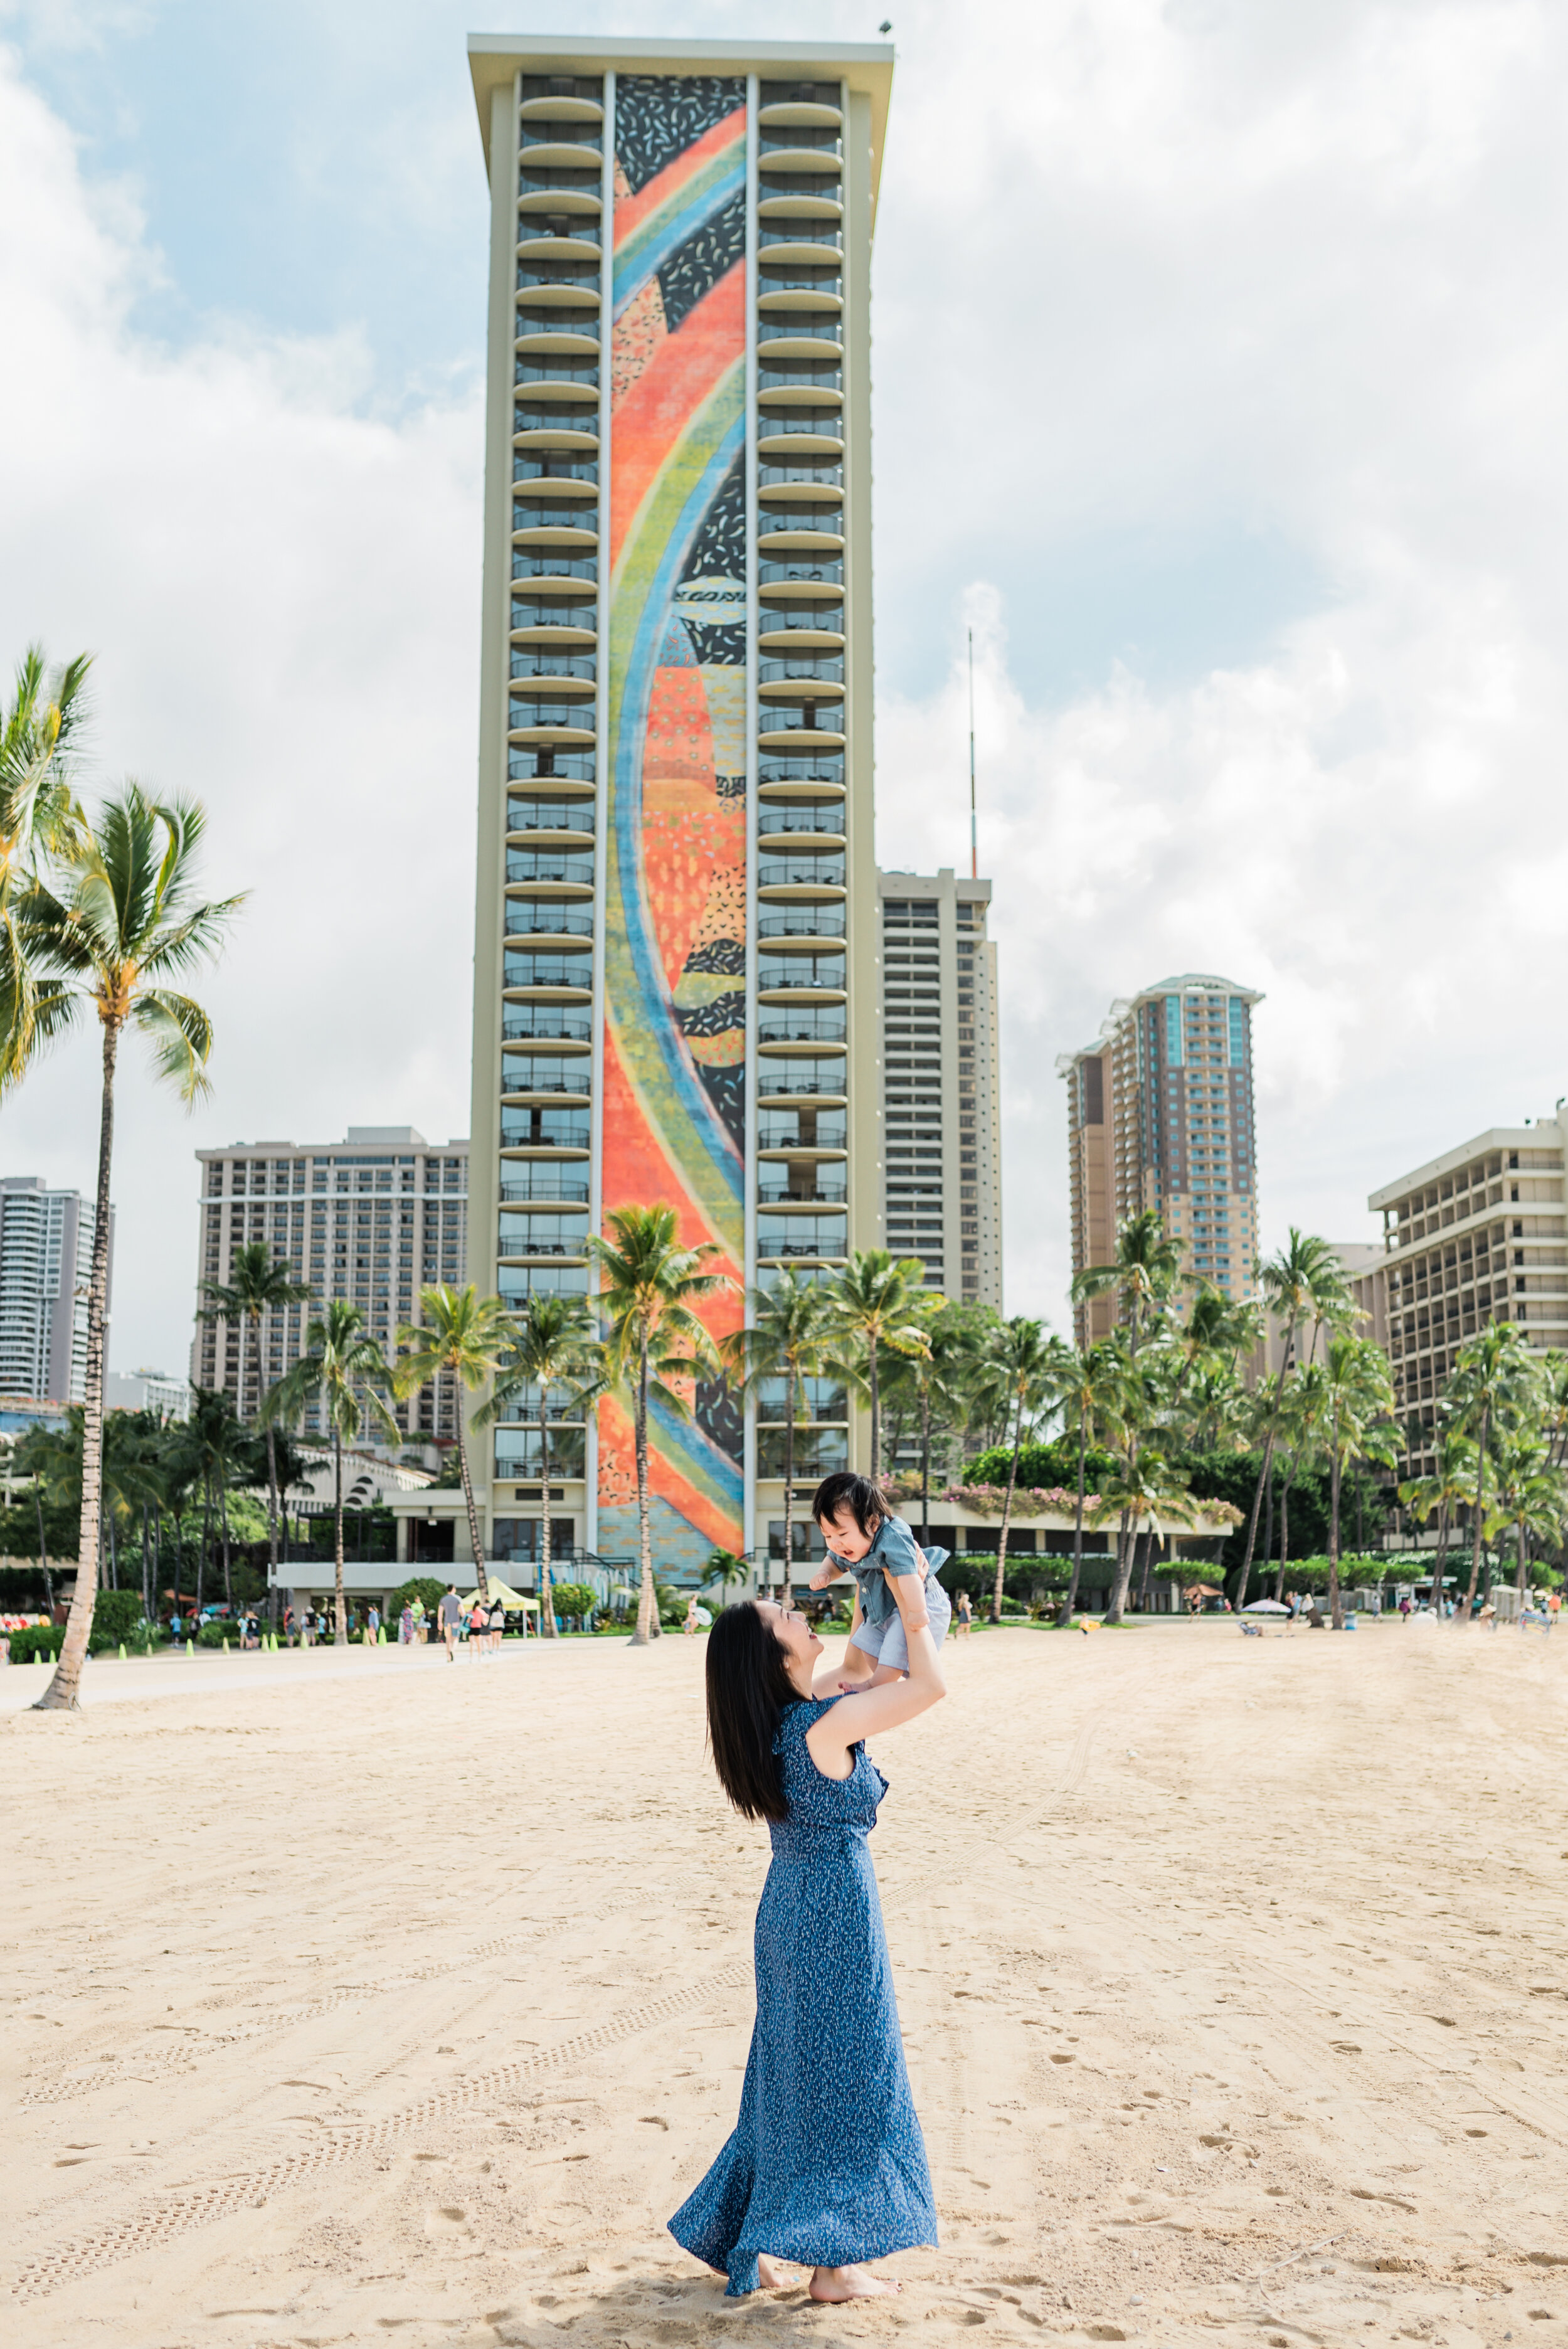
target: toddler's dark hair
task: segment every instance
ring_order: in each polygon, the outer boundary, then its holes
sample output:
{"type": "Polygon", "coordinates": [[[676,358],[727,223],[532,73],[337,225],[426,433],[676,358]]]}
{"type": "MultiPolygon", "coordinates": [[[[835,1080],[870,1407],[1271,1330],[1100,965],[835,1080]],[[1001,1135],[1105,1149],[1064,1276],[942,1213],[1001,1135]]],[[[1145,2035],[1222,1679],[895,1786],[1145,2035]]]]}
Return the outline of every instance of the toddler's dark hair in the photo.
{"type": "Polygon", "coordinates": [[[819,1485],[811,1505],[811,1516],[819,1525],[834,1519],[846,1506],[862,1535],[870,1540],[889,1512],[872,1479],[842,1470],[830,1475],[819,1485]]]}

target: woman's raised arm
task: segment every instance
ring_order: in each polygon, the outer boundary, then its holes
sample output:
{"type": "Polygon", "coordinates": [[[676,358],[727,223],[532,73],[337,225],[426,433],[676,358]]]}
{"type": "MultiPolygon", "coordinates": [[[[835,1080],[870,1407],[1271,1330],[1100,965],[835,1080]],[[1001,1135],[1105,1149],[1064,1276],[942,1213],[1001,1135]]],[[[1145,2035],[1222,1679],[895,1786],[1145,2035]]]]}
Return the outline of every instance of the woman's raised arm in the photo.
{"type": "Polygon", "coordinates": [[[909,1659],[908,1678],[841,1699],[808,1731],[806,1744],[817,1766],[825,1776],[841,1781],[851,1774],[850,1749],[862,1739],[890,1730],[919,1716],[942,1700],[946,1691],[938,1654],[927,1622],[906,1630],[909,1659]]]}

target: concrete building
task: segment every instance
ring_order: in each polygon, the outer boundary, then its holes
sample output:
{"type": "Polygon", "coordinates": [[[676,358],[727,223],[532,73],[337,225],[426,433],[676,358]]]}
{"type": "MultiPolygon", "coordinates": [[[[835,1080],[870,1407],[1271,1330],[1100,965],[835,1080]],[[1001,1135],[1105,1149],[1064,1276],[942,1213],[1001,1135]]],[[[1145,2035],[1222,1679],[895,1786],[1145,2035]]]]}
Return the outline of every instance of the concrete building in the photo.
{"type": "MultiPolygon", "coordinates": [[[[433,1145],[410,1126],[350,1127],[343,1143],[305,1144],[270,1140],[197,1152],[201,1170],[195,1311],[202,1313],[202,1282],[230,1283],[236,1249],[263,1240],[311,1291],[310,1301],[263,1318],[261,1333],[263,1385],[273,1385],[304,1351],[309,1317],[331,1298],[345,1298],[361,1307],[368,1334],[390,1352],[399,1321],[414,1320],[421,1285],[466,1279],[469,1146],[465,1140],[433,1145]]],[[[254,1418],[259,1402],[249,1328],[197,1319],[190,1360],[192,1384],[224,1390],[242,1418],[254,1418]]],[[[412,1444],[452,1441],[457,1433],[456,1396],[446,1377],[397,1407],[397,1419],[412,1444]]],[[[305,1422],[306,1433],[324,1433],[317,1410],[305,1422]]]]}
{"type": "MultiPolygon", "coordinates": [[[[474,1017],[472,1278],[520,1303],[535,1292],[587,1293],[586,1235],[617,1209],[665,1201],[736,1286],[708,1309],[716,1337],[738,1324],[747,1288],[781,1265],[826,1268],[882,1234],[881,1077],[876,1002],[877,893],[872,832],[869,294],[871,242],[893,57],[889,47],[475,36],[468,47],[492,198],[474,1017]]],[[[689,1421],[655,1412],[652,1471],[655,1542],[666,1571],[757,1545],[780,1503],[767,1474],[758,1404],[701,1381],[689,1421]]],[[[636,1533],[631,1423],[618,1402],[560,1431],[561,1513],[578,1547],[628,1555],[636,1533]]],[[[539,1538],[538,1437],[522,1420],[475,1442],[496,1554],[526,1559],[539,1538]]],[[[823,1448],[854,1444],[849,1423],[823,1421],[823,1448]]]]}
{"type": "MultiPolygon", "coordinates": [[[[1181,1245],[1188,1285],[1208,1282],[1233,1299],[1251,1295],[1258,1237],[1257,1177],[1253,1103],[1252,1012],[1261,995],[1214,975],[1187,974],[1165,980],[1113,1007],[1097,1041],[1058,1060],[1057,1071],[1068,1081],[1073,1272],[1112,1259],[1121,1222],[1147,1209],[1158,1209],[1181,1245]]],[[[1109,1296],[1076,1309],[1075,1324],[1080,1346],[1109,1334],[1118,1309],[1109,1296]]]]}
{"type": "Polygon", "coordinates": [[[985,936],[991,882],[959,878],[945,867],[934,877],[884,872],[880,875],[882,961],[885,1245],[895,1254],[923,1258],[926,1284],[963,1302],[985,1302],[1002,1309],[1002,1208],[996,947],[985,936]]]}
{"type": "Polygon", "coordinates": [[[1398,1413],[1411,1441],[1401,1475],[1425,1475],[1435,1463],[1432,1443],[1438,1405],[1461,1343],[1492,1320],[1515,1321],[1532,1350],[1568,1347],[1568,1117],[1561,1104],[1553,1116],[1517,1127],[1490,1129],[1371,1194],[1367,1204],[1383,1217],[1384,1243],[1379,1262],[1356,1278],[1364,1333],[1377,1339],[1388,1353],[1398,1413]]]}
{"type": "Polygon", "coordinates": [[[104,1383],[105,1408],[150,1413],[170,1420],[183,1420],[190,1415],[191,1390],[189,1381],[143,1366],[133,1371],[107,1373],[104,1383]]]}
{"type": "Polygon", "coordinates": [[[52,1189],[37,1177],[0,1178],[0,1395],[78,1404],[84,1400],[88,1335],[88,1296],[96,1220],[95,1202],[74,1190],[52,1189]]]}

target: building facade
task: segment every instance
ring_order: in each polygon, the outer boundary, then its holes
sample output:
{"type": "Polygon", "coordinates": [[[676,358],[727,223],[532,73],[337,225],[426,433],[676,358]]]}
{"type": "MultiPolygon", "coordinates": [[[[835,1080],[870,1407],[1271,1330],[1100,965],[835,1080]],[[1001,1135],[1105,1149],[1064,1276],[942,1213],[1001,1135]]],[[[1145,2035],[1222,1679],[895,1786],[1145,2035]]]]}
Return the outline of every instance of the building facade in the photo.
{"type": "MultiPolygon", "coordinates": [[[[486,519],[476,917],[471,1277],[511,1299],[590,1288],[585,1239],[620,1208],[664,1204],[733,1285],[707,1311],[716,1339],[740,1322],[748,1288],[780,1266],[826,1268],[880,1235],[882,1208],[872,823],[869,408],[869,251],[892,62],[889,48],[472,37],[469,49],[491,191],[486,519]]],[[[757,1402],[699,1381],[687,1418],[654,1407],[651,1468],[656,1544],[670,1567],[753,1545],[767,1511],[757,1402]]],[[[619,1402],[561,1428],[562,1502],[581,1547],[623,1555],[636,1538],[632,1425],[619,1402]]],[[[484,1506],[523,1541],[539,1511],[537,1435],[521,1418],[480,1444],[484,1506]]]]}
{"type": "Polygon", "coordinates": [[[191,1392],[189,1381],[144,1366],[130,1372],[106,1373],[104,1383],[105,1408],[150,1413],[160,1418],[183,1421],[190,1415],[191,1392]]]}
{"type": "Polygon", "coordinates": [[[1368,1204],[1384,1220],[1382,1260],[1355,1278],[1364,1330],[1387,1351],[1399,1419],[1406,1429],[1408,1448],[1402,1477],[1431,1473],[1438,1405],[1461,1344],[1491,1320],[1513,1321],[1533,1350],[1568,1347],[1568,1118],[1561,1108],[1553,1115],[1520,1127],[1491,1129],[1372,1193],[1368,1204]]]}
{"type": "MultiPolygon", "coordinates": [[[[329,1299],[341,1298],[360,1307],[367,1334],[391,1354],[398,1323],[416,1319],[419,1287],[466,1279],[469,1146],[465,1140],[432,1145],[412,1127],[350,1127],[343,1143],[307,1145],[269,1141],[197,1152],[201,1177],[195,1325],[191,1359],[191,1383],[225,1392],[241,1418],[253,1420],[259,1408],[253,1337],[248,1328],[202,1319],[204,1282],[231,1283],[234,1254],[243,1245],[263,1241],[311,1292],[308,1301],[263,1317],[261,1334],[263,1391],[281,1378],[304,1350],[309,1319],[329,1299]]],[[[457,1396],[445,1376],[397,1407],[396,1419],[411,1444],[451,1442],[458,1433],[457,1396]]],[[[319,1407],[313,1407],[304,1424],[306,1433],[324,1433],[319,1407]]]]}
{"type": "Polygon", "coordinates": [[[75,1190],[52,1189],[37,1177],[0,1178],[0,1395],[77,1403],[84,1400],[88,1333],[88,1296],[96,1220],[95,1203],[75,1190]]]}
{"type": "Polygon", "coordinates": [[[992,883],[961,878],[945,867],[935,877],[883,872],[880,876],[882,964],[885,1244],[895,1256],[919,1256],[925,1264],[925,1284],[964,1303],[1003,1305],[998,994],[995,945],[985,936],[992,883]]]}
{"type": "MultiPolygon", "coordinates": [[[[1114,1257],[1119,1224],[1148,1208],[1160,1211],[1171,1235],[1181,1242],[1187,1287],[1207,1282],[1233,1299],[1251,1295],[1258,1239],[1257,1175],[1253,1069],[1252,1012],[1261,995],[1214,975],[1185,974],[1114,1005],[1097,1041],[1057,1062],[1068,1086],[1073,1275],[1114,1257]]],[[[1115,1300],[1107,1296],[1074,1309],[1079,1346],[1109,1334],[1116,1318],[1115,1300]]]]}

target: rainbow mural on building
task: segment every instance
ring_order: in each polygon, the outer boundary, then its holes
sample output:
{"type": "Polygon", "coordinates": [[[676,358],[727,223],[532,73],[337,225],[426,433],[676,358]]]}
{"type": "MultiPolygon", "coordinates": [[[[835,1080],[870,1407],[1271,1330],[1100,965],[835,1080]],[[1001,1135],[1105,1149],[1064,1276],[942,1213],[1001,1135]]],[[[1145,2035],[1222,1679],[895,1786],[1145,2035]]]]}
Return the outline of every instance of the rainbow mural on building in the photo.
{"type": "MultiPolygon", "coordinates": [[[[685,1243],[716,1242],[737,1288],[708,1314],[716,1335],[738,1323],[744,1308],[747,711],[744,471],[746,84],[738,78],[621,76],[615,101],[612,383],[606,905],[602,1188],[603,1209],[665,1202],[676,1207],[685,1243]]],[[[744,1548],[741,1414],[727,1391],[699,1383],[690,1422],[659,1411],[650,1432],[652,1493],[665,1555],[744,1548]]],[[[631,1421],[617,1403],[600,1409],[600,1548],[635,1547],[635,1484],[631,1421]]]]}

